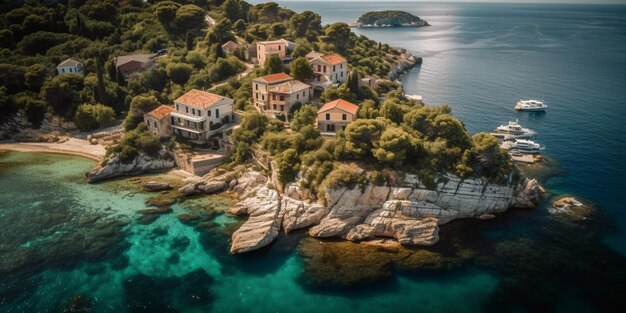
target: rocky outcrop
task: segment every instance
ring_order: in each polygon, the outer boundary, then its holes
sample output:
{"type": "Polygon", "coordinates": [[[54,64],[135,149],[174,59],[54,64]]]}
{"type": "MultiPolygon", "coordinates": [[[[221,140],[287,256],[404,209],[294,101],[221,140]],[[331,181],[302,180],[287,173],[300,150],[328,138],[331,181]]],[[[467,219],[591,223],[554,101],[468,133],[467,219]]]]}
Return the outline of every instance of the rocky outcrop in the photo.
{"type": "Polygon", "coordinates": [[[383,237],[393,238],[403,245],[432,245],[439,240],[439,226],[455,219],[492,217],[494,213],[505,212],[509,207],[530,208],[537,205],[542,190],[535,180],[523,178],[519,183],[504,186],[490,184],[478,179],[461,179],[452,175],[441,177],[440,181],[434,189],[428,189],[415,175],[405,174],[403,180],[391,186],[378,186],[371,184],[362,187],[350,188],[345,187],[326,191],[326,203],[322,204],[311,200],[307,191],[297,184],[286,185],[283,194],[267,187],[270,180],[255,172],[246,172],[233,189],[243,200],[230,209],[230,213],[238,215],[249,214],[250,218],[232,235],[231,253],[240,253],[260,248],[272,242],[278,235],[281,228],[286,232],[298,229],[309,227],[309,235],[316,237],[338,237],[353,241],[360,241],[383,237]]]}
{"type": "Polygon", "coordinates": [[[118,156],[114,156],[107,159],[101,164],[87,173],[85,174],[89,183],[122,176],[136,175],[148,172],[154,172],[161,171],[173,168],[175,164],[173,157],[169,151],[162,150],[157,157],[152,157],[142,154],[129,162],[123,162],[118,156]]]}
{"type": "Polygon", "coordinates": [[[422,63],[422,57],[416,57],[409,52],[403,49],[399,49],[402,53],[400,56],[399,60],[394,63],[388,75],[389,79],[393,81],[399,78],[399,76],[417,65],[422,63]]]}
{"type": "Polygon", "coordinates": [[[156,181],[149,181],[145,183],[144,183],[142,187],[145,191],[160,191],[172,189],[169,183],[156,181]]]}

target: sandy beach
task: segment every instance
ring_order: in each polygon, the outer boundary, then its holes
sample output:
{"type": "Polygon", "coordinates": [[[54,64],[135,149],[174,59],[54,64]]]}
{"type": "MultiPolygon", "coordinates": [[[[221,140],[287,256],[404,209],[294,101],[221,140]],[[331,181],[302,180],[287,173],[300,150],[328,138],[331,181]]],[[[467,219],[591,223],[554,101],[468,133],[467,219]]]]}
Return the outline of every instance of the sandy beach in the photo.
{"type": "Polygon", "coordinates": [[[4,142],[0,143],[0,150],[7,150],[23,152],[39,152],[75,155],[85,157],[97,161],[101,161],[106,152],[105,148],[101,145],[92,145],[86,140],[74,138],[69,138],[67,142],[59,143],[31,142],[4,142]]]}

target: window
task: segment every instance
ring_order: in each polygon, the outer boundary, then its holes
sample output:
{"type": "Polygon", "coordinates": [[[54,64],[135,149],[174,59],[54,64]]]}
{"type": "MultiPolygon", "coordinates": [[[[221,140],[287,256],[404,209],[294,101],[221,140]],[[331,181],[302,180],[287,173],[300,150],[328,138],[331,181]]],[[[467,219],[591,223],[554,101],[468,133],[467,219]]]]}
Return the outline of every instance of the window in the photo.
{"type": "Polygon", "coordinates": [[[345,120],[343,121],[347,120],[347,115],[346,114],[342,114],[342,120],[345,120]]]}
{"type": "Polygon", "coordinates": [[[215,112],[215,117],[218,118],[220,117],[220,113],[219,109],[216,109],[215,112]]]}
{"type": "Polygon", "coordinates": [[[65,69],[62,69],[62,73],[65,73],[65,69]]]}
{"type": "Polygon", "coordinates": [[[341,76],[343,79],[344,75],[344,72],[341,72],[341,76]]]}
{"type": "Polygon", "coordinates": [[[202,111],[200,110],[198,110],[198,116],[202,116],[202,111]]]}
{"type": "Polygon", "coordinates": [[[336,67],[337,66],[333,65],[333,72],[336,71],[336,67]]]}
{"type": "Polygon", "coordinates": [[[205,129],[204,128],[204,122],[200,122],[198,128],[201,130],[205,129]]]}
{"type": "Polygon", "coordinates": [[[279,52],[280,51],[282,50],[282,46],[279,45],[278,48],[279,52]]]}
{"type": "Polygon", "coordinates": [[[179,124],[180,122],[181,124],[181,119],[179,118],[177,118],[179,124]]]}
{"type": "Polygon", "coordinates": [[[208,110],[207,112],[207,116],[210,117],[211,117],[211,110],[208,110]]]}
{"type": "Polygon", "coordinates": [[[280,96],[280,101],[284,101],[284,96],[280,96]]]}
{"type": "Polygon", "coordinates": [[[330,115],[328,112],[325,117],[326,117],[326,120],[330,120],[330,115]]]}
{"type": "Polygon", "coordinates": [[[187,119],[186,121],[186,125],[189,126],[190,126],[190,123],[187,119]]]}
{"type": "Polygon", "coordinates": [[[302,96],[304,97],[306,95],[306,91],[303,91],[302,96]]]}
{"type": "Polygon", "coordinates": [[[280,111],[284,111],[284,105],[280,105],[280,111]]]}
{"type": "Polygon", "coordinates": [[[320,72],[321,72],[321,65],[317,65],[317,71],[320,72]]]}
{"type": "Polygon", "coordinates": [[[69,68],[69,72],[72,73],[72,68],[69,68]]]}
{"type": "Polygon", "coordinates": [[[258,84],[255,84],[255,90],[258,90],[258,84]]]}
{"type": "Polygon", "coordinates": [[[256,99],[260,98],[258,96],[258,92],[255,96],[256,99]]]}
{"type": "Polygon", "coordinates": [[[340,68],[343,69],[343,64],[342,65],[341,63],[340,68]]]}
{"type": "Polygon", "coordinates": [[[264,95],[262,95],[262,99],[264,102],[265,98],[264,95]]]}
{"type": "Polygon", "coordinates": [[[299,100],[299,94],[297,94],[296,97],[297,100],[299,100]]]}
{"type": "Polygon", "coordinates": [[[192,109],[192,115],[195,115],[195,109],[192,109]]]}
{"type": "Polygon", "coordinates": [[[326,72],[326,66],[323,66],[323,72],[326,72]]]}
{"type": "Polygon", "coordinates": [[[179,106],[180,105],[176,104],[176,111],[179,111],[179,106]]]}
{"type": "Polygon", "coordinates": [[[273,109],[276,110],[277,110],[277,105],[275,104],[273,104],[273,109]]]}
{"type": "Polygon", "coordinates": [[[272,96],[272,100],[276,100],[276,96],[274,93],[272,96]]]}
{"type": "Polygon", "coordinates": [[[188,107],[185,107],[186,114],[187,113],[189,113],[188,107]]]}

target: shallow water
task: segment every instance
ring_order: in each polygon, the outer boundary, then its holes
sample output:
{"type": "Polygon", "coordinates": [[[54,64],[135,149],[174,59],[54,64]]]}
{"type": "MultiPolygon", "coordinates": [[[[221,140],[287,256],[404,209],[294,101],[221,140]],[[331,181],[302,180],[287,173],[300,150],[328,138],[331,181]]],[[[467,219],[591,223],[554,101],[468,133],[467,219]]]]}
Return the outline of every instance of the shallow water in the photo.
{"type": "Polygon", "coordinates": [[[60,312],[76,294],[73,304],[89,306],[96,312],[466,312],[623,312],[626,272],[623,201],[624,147],[620,116],[624,115],[625,35],[624,7],[543,5],[467,5],[395,3],[334,3],[285,2],[289,8],[321,12],[324,22],[352,21],[364,11],[380,8],[399,8],[419,14],[433,24],[430,28],[393,30],[357,30],[371,37],[407,48],[424,58],[424,64],[403,77],[407,92],[422,94],[429,103],[450,103],[456,116],[460,117],[471,132],[484,131],[513,118],[540,132],[537,141],[547,145],[545,164],[524,169],[550,190],[549,198],[571,193],[596,204],[584,220],[548,215],[545,202],[536,210],[513,210],[488,221],[470,220],[455,221],[441,227],[441,241],[433,247],[395,252],[367,250],[357,245],[310,239],[302,232],[280,236],[274,245],[250,254],[233,256],[228,253],[228,239],[241,221],[223,213],[230,199],[219,195],[172,204],[173,212],[152,219],[137,213],[154,194],[143,193],[128,178],[89,186],[82,176],[95,162],[76,157],[42,154],[0,153],[0,312],[60,312]],[[543,96],[552,108],[544,115],[515,114],[511,109],[517,98],[543,96]],[[201,220],[182,223],[176,216],[181,213],[200,214],[201,220]]]}

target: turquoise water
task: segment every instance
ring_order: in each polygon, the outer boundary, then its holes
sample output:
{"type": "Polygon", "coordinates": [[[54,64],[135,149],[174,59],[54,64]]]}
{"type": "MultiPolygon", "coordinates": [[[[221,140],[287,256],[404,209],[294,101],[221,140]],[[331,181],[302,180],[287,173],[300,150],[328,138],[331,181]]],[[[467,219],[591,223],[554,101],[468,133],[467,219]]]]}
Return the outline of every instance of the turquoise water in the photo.
{"type": "Polygon", "coordinates": [[[319,11],[325,22],[351,21],[366,10],[395,8],[410,11],[428,20],[434,26],[420,29],[358,30],[370,37],[409,49],[424,58],[424,64],[402,78],[407,92],[421,94],[430,103],[449,103],[471,132],[489,130],[513,117],[539,132],[537,140],[547,146],[548,163],[528,169],[550,191],[549,198],[571,193],[595,204],[593,211],[580,221],[548,215],[545,203],[536,210],[512,210],[491,221],[458,220],[441,227],[441,242],[426,250],[438,259],[418,259],[409,266],[397,259],[400,253],[366,250],[350,245],[307,239],[303,232],[280,236],[271,247],[250,254],[233,256],[228,253],[229,234],[242,222],[223,213],[230,200],[215,196],[173,203],[173,212],[150,219],[138,213],[154,194],[143,193],[128,179],[92,185],[85,184],[83,175],[95,162],[76,157],[42,154],[5,153],[0,156],[0,312],[62,312],[76,294],[84,296],[73,301],[75,308],[81,303],[96,312],[535,312],[623,312],[626,285],[626,219],[622,209],[625,171],[622,117],[626,112],[624,93],[626,78],[626,8],[620,6],[461,4],[369,2],[365,3],[284,2],[290,9],[319,11]],[[551,107],[546,115],[516,114],[511,107],[520,97],[543,97],[551,107]],[[198,214],[201,220],[182,223],[177,217],[181,213],[198,214]],[[343,259],[327,249],[334,247],[351,258],[343,259]]]}

